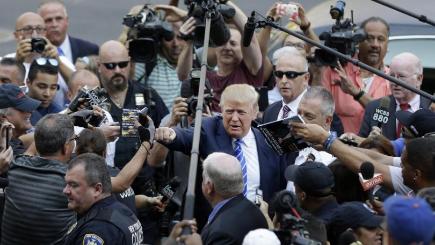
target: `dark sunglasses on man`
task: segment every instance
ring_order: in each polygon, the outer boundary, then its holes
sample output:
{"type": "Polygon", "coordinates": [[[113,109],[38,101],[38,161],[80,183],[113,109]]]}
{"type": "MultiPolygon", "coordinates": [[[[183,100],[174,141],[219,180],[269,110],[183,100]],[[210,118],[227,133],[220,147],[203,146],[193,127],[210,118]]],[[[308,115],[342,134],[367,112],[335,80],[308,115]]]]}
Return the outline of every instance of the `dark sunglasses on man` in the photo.
{"type": "Polygon", "coordinates": [[[275,76],[281,79],[284,75],[289,79],[293,79],[306,73],[306,72],[287,71],[283,71],[275,70],[274,73],[275,76]]]}
{"type": "Polygon", "coordinates": [[[129,61],[122,61],[120,62],[115,62],[105,63],[101,63],[107,68],[105,69],[111,70],[115,69],[117,65],[120,69],[127,67],[127,66],[129,63],[129,61]]]}

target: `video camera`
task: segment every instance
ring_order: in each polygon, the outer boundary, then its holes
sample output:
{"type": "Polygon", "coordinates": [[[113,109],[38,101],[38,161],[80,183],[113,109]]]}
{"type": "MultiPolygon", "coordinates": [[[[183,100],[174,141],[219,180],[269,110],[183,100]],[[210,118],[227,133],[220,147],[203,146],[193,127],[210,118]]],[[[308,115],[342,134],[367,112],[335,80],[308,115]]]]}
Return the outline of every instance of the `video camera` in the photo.
{"type": "Polygon", "coordinates": [[[310,239],[309,232],[305,229],[305,225],[307,221],[299,216],[296,209],[298,205],[297,197],[291,192],[286,190],[284,190],[277,193],[276,194],[271,201],[271,209],[277,216],[278,220],[280,224],[280,228],[273,231],[277,236],[283,245],[320,245],[321,243],[317,241],[310,239]]]}
{"type": "Polygon", "coordinates": [[[196,21],[196,27],[194,33],[188,37],[194,41],[194,45],[198,47],[203,46],[205,31],[205,24],[204,20],[207,12],[209,12],[211,17],[211,25],[213,30],[210,34],[210,47],[215,47],[220,46],[224,44],[229,40],[230,36],[229,30],[225,27],[224,18],[228,19],[232,18],[235,14],[235,9],[225,4],[217,2],[216,0],[185,0],[185,5],[188,6],[188,17],[194,17],[196,21]]]}
{"type": "MultiPolygon", "coordinates": [[[[353,21],[353,11],[351,19],[347,18],[342,23],[341,20],[343,19],[345,4],[344,0],[338,0],[335,6],[331,6],[330,12],[331,18],[336,20],[336,22],[332,27],[331,31],[320,33],[319,39],[324,41],[326,46],[335,49],[340,52],[351,57],[356,53],[358,43],[362,42],[366,37],[366,33],[360,28],[355,25],[353,21]]],[[[345,60],[339,59],[334,55],[329,53],[322,49],[316,49],[314,57],[314,62],[319,65],[327,65],[332,67],[336,67],[338,60],[343,66],[346,62],[345,60]]]]}
{"type": "Polygon", "coordinates": [[[172,27],[168,22],[161,20],[161,19],[157,12],[151,9],[149,5],[145,4],[141,11],[136,15],[127,14],[123,19],[123,24],[130,28],[128,35],[128,40],[132,40],[129,44],[129,54],[133,61],[143,63],[153,62],[156,58],[159,50],[161,39],[168,41],[172,40],[174,37],[174,33],[172,27]]]}

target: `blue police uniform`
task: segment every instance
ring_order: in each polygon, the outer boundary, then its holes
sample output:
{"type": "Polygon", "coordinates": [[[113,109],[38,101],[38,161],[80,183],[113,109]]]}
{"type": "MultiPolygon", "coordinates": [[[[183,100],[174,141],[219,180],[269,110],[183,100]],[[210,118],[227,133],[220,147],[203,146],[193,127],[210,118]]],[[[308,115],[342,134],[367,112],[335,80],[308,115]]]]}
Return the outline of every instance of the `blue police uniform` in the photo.
{"type": "Polygon", "coordinates": [[[143,238],[142,226],[138,219],[130,209],[116,200],[112,195],[97,202],[84,214],[79,218],[77,222],[68,232],[65,243],[67,245],[73,244],[94,245],[110,244],[129,245],[137,245],[142,244],[143,238]]]}

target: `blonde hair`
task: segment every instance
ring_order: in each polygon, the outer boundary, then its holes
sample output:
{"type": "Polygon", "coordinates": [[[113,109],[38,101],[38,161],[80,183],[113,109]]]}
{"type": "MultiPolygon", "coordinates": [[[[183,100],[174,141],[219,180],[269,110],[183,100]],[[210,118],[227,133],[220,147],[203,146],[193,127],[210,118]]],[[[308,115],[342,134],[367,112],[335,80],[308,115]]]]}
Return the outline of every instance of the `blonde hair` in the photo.
{"type": "Polygon", "coordinates": [[[222,108],[224,106],[225,102],[230,101],[240,103],[249,103],[251,104],[254,111],[254,112],[258,112],[259,109],[258,104],[259,95],[253,86],[246,84],[234,84],[227,87],[226,87],[221,96],[220,103],[220,107],[222,108]]]}

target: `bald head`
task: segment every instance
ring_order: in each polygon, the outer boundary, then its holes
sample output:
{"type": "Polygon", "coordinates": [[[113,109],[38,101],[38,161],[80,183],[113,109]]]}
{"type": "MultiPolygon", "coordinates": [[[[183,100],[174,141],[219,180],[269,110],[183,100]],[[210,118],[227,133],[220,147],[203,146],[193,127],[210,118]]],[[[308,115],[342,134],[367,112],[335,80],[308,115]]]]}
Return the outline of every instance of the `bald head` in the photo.
{"type": "Polygon", "coordinates": [[[100,48],[99,55],[100,62],[103,63],[107,62],[107,60],[120,59],[124,60],[129,59],[128,51],[127,49],[121,42],[113,40],[111,40],[102,44],[100,48]]]}
{"type": "Polygon", "coordinates": [[[220,195],[227,198],[240,194],[243,190],[243,183],[242,172],[240,163],[234,156],[224,153],[218,153],[211,153],[203,162],[203,175],[205,179],[209,179],[214,185],[215,191],[220,195]]]}
{"type": "Polygon", "coordinates": [[[41,36],[45,36],[46,32],[45,29],[45,25],[44,21],[42,17],[36,13],[32,12],[26,12],[19,16],[16,21],[15,32],[15,37],[17,41],[33,37],[41,36]],[[35,31],[29,34],[24,31],[25,28],[41,29],[41,32],[35,31]],[[32,34],[36,33],[36,35],[32,34]]]}
{"type": "Polygon", "coordinates": [[[99,55],[99,63],[98,67],[101,81],[103,85],[107,90],[110,95],[113,92],[120,91],[124,91],[128,86],[128,81],[130,70],[130,59],[127,48],[123,44],[118,41],[110,40],[101,45],[99,55]]]}

